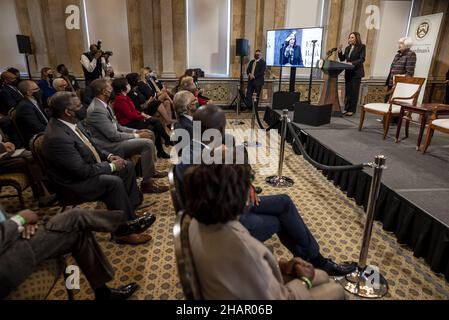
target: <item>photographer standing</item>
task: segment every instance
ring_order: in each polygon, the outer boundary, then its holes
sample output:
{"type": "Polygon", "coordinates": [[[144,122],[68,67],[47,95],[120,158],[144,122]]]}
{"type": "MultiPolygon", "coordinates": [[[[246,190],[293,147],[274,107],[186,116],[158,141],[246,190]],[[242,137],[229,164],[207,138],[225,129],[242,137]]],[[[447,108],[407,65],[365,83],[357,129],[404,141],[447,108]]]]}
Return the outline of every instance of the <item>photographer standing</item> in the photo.
{"type": "Polygon", "coordinates": [[[99,79],[105,76],[107,68],[110,67],[109,60],[111,53],[109,52],[104,53],[101,49],[101,41],[96,45],[94,44],[90,46],[90,52],[84,53],[81,57],[81,62],[86,82],[86,86],[89,86],[94,80],[99,79]]]}

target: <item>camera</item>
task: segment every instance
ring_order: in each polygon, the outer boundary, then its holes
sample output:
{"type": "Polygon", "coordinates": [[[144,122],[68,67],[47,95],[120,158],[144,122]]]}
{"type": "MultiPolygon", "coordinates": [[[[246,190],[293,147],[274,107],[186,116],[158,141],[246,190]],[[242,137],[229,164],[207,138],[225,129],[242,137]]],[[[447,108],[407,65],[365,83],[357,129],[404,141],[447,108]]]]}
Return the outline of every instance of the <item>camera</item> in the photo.
{"type": "MultiPolygon", "coordinates": [[[[111,51],[103,51],[103,58],[106,55],[113,56],[113,52],[111,51]]],[[[102,41],[100,40],[98,40],[97,45],[98,50],[102,50],[102,41]]]]}

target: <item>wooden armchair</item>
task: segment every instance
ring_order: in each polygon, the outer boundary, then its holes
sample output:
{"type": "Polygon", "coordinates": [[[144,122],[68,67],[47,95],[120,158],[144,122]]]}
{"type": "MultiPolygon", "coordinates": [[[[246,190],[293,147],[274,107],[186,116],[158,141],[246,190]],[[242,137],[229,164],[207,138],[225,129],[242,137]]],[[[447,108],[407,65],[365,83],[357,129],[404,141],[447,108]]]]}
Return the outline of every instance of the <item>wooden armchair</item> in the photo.
{"type": "Polygon", "coordinates": [[[175,253],[178,270],[178,275],[180,279],[184,295],[187,300],[202,300],[203,298],[191,251],[189,239],[189,228],[191,220],[190,216],[181,211],[177,215],[173,231],[174,235],[175,253]]]}
{"type": "Polygon", "coordinates": [[[442,105],[437,106],[433,109],[431,118],[430,123],[428,127],[427,134],[424,146],[422,148],[422,153],[425,154],[430,144],[434,134],[435,130],[445,133],[449,134],[449,119],[438,119],[438,115],[449,115],[449,105],[442,105]]]}
{"type": "Polygon", "coordinates": [[[20,203],[20,207],[23,211],[25,208],[25,204],[23,196],[23,192],[29,187],[31,186],[31,182],[27,174],[23,173],[7,173],[5,174],[0,174],[0,192],[2,189],[2,187],[7,187],[7,186],[11,187],[15,189],[17,193],[16,195],[0,195],[0,199],[2,198],[17,197],[20,203]]]}
{"type": "Polygon", "coordinates": [[[366,113],[370,113],[383,116],[383,129],[384,133],[383,138],[385,140],[387,136],[392,115],[398,115],[402,108],[396,103],[407,103],[415,106],[423,85],[426,79],[424,78],[397,76],[395,79],[395,84],[391,91],[390,91],[385,94],[391,95],[388,103],[370,103],[366,104],[362,107],[359,127],[359,131],[362,131],[366,113]]]}

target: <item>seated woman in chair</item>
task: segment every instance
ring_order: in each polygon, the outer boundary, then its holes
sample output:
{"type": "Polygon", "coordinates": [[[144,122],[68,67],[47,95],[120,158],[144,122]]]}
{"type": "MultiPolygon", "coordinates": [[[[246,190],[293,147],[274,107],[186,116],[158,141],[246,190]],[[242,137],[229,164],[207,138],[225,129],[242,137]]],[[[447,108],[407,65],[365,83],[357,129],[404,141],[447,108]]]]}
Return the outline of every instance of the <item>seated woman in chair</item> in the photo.
{"type": "Polygon", "coordinates": [[[186,213],[193,217],[189,230],[189,239],[193,258],[203,297],[212,300],[228,300],[241,299],[245,300],[292,299],[344,299],[344,291],[340,285],[330,280],[327,274],[323,271],[315,269],[312,265],[299,258],[278,262],[268,248],[251,236],[247,229],[239,221],[239,216],[245,212],[254,198],[254,191],[251,185],[253,173],[248,165],[202,165],[188,169],[185,178],[185,190],[189,190],[186,208],[186,213]]]}

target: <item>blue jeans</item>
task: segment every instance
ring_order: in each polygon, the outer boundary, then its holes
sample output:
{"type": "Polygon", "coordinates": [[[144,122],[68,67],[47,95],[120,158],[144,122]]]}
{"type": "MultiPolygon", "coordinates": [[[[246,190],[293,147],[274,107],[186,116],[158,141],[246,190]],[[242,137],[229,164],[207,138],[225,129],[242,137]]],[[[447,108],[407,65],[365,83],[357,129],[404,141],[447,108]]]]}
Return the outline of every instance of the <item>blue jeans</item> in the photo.
{"type": "Polygon", "coordinates": [[[319,246],[315,239],[303,221],[295,205],[289,196],[285,195],[278,195],[274,196],[269,196],[261,197],[259,206],[251,208],[248,213],[241,216],[240,221],[249,231],[252,236],[262,242],[268,240],[276,233],[282,243],[295,257],[299,257],[305,260],[310,261],[319,256],[319,246]]]}

